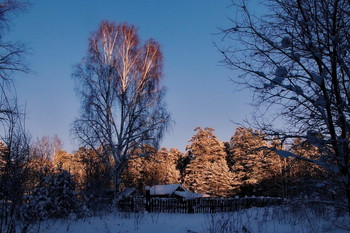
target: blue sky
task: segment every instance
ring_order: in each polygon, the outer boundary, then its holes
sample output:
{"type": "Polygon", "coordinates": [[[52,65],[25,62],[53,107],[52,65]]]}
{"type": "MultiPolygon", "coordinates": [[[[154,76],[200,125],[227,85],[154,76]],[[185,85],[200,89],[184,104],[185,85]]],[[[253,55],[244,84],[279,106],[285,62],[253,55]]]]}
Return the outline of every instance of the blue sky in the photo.
{"type": "Polygon", "coordinates": [[[34,139],[45,135],[52,136],[56,134],[64,141],[64,149],[70,152],[79,147],[78,142],[73,142],[70,132],[71,123],[79,116],[79,101],[75,95],[74,88],[74,82],[71,78],[73,67],[86,55],[89,34],[97,29],[102,20],[106,20],[118,22],[127,22],[137,27],[141,41],[153,38],[161,44],[164,57],[164,83],[168,90],[166,97],[167,104],[175,124],[170,132],[165,137],[161,145],[168,148],[175,147],[184,152],[188,141],[194,133],[193,129],[198,126],[203,127],[212,127],[220,140],[227,142],[234,133],[236,127],[232,122],[242,122],[252,112],[248,104],[251,100],[248,92],[234,92],[234,86],[229,80],[237,74],[218,63],[222,58],[212,42],[220,42],[221,36],[215,35],[220,31],[216,28],[230,26],[227,17],[235,17],[235,9],[229,8],[230,0],[217,1],[211,0],[87,0],[35,0],[28,11],[14,18],[10,38],[25,43],[28,47],[30,53],[27,57],[27,61],[34,74],[17,74],[15,78],[19,100],[22,106],[26,106],[27,115],[26,126],[34,139]]]}

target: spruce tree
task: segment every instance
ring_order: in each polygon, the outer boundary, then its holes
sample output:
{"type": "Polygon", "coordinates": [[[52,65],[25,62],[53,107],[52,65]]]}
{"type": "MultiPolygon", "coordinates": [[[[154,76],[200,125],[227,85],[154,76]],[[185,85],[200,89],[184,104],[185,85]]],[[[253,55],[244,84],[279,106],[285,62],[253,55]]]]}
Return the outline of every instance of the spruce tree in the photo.
{"type": "MultiPolygon", "coordinates": [[[[336,192],[337,186],[332,182],[331,184],[329,181],[330,174],[328,170],[317,165],[303,160],[299,160],[294,158],[289,158],[289,174],[290,172],[289,181],[293,188],[293,195],[315,195],[321,194],[322,196],[331,195],[336,192]]],[[[291,151],[298,156],[309,159],[322,161],[321,153],[319,149],[306,140],[300,138],[296,138],[292,144],[291,151]]]]}
{"type": "Polygon", "coordinates": [[[197,132],[190,141],[191,143],[187,148],[190,155],[193,158],[188,165],[186,169],[186,174],[184,180],[184,186],[193,191],[200,193],[206,193],[212,196],[227,196],[231,194],[232,189],[232,176],[227,165],[226,156],[223,143],[219,141],[213,133],[214,129],[208,128],[202,129],[198,127],[194,130],[197,132]]]}
{"type": "Polygon", "coordinates": [[[180,171],[177,169],[178,161],[183,154],[176,149],[172,148],[168,151],[166,148],[162,148],[161,150],[151,154],[146,157],[142,157],[135,155],[128,161],[128,166],[126,170],[123,175],[124,182],[128,186],[138,187],[141,191],[145,185],[173,184],[180,182],[180,171]]]}
{"type": "MultiPolygon", "coordinates": [[[[57,169],[54,173],[45,171],[42,172],[43,175],[39,184],[33,192],[29,199],[28,203],[25,204],[22,215],[22,218],[27,221],[32,221],[43,220],[49,218],[61,218],[66,217],[72,214],[79,217],[84,215],[82,207],[77,197],[77,193],[75,191],[75,184],[71,174],[66,171],[61,169],[57,169]]],[[[47,167],[42,169],[47,170],[47,167]]]]}
{"type": "MultiPolygon", "coordinates": [[[[323,172],[326,172],[322,168],[315,164],[310,163],[302,160],[292,159],[290,160],[294,161],[290,163],[292,163],[291,170],[292,168],[292,174],[300,179],[311,178],[316,178],[316,177],[321,175],[323,170],[323,172]]],[[[300,138],[296,138],[293,142],[292,147],[292,152],[299,156],[309,159],[316,160],[320,160],[320,153],[317,147],[314,146],[307,141],[300,138]]]]}
{"type": "Polygon", "coordinates": [[[241,190],[245,190],[246,194],[262,195],[262,193],[257,191],[263,187],[258,187],[261,182],[272,179],[276,174],[276,164],[280,162],[280,158],[275,154],[268,150],[262,148],[269,146],[262,133],[251,129],[246,129],[242,127],[238,127],[230,142],[231,144],[233,156],[233,164],[232,169],[235,183],[239,184],[241,190]]]}

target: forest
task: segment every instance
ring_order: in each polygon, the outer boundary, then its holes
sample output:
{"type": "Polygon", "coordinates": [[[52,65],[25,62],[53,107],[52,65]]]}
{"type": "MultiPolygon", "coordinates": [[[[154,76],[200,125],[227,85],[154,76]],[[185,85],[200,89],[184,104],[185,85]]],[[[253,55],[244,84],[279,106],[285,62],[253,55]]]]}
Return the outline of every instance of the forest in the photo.
{"type": "MultiPolygon", "coordinates": [[[[17,73],[28,74],[32,68],[25,62],[26,46],[6,39],[12,17],[28,9],[29,4],[18,0],[1,0],[0,5],[0,232],[30,232],[33,225],[49,219],[83,219],[99,213],[117,210],[122,192],[132,187],[139,198],[145,196],[147,188],[157,185],[179,184],[187,190],[217,200],[251,197],[269,197],[287,201],[304,200],[332,207],[341,218],[350,214],[350,80],[348,52],[350,48],[350,2],[343,0],[315,0],[267,1],[266,5],[271,11],[267,18],[253,16],[247,5],[247,1],[231,2],[239,15],[230,27],[220,29],[220,34],[229,46],[214,45],[223,58],[221,62],[229,69],[240,71],[240,75],[231,79],[234,85],[251,90],[254,95],[253,105],[256,109],[251,119],[238,124],[230,138],[220,141],[209,123],[206,128],[197,127],[185,148],[161,148],[161,141],[175,124],[165,100],[166,90],[164,83],[164,59],[161,44],[153,39],[141,40],[137,27],[131,24],[103,20],[95,31],[90,34],[86,54],[72,69],[72,78],[75,83],[75,91],[80,104],[79,114],[71,125],[71,136],[80,143],[71,154],[63,149],[62,141],[58,136],[33,139],[26,129],[26,111],[18,104],[15,77],[17,73]]],[[[140,224],[141,216],[135,215],[135,229],[140,224]]],[[[245,226],[240,226],[239,232],[249,232],[245,226]]]]}
{"type": "MultiPolygon", "coordinates": [[[[177,148],[162,148],[158,150],[154,147],[146,145],[134,152],[128,161],[126,168],[121,175],[120,191],[132,187],[137,188],[140,195],[144,195],[146,186],[169,184],[181,184],[191,191],[210,195],[210,197],[262,196],[291,198],[311,196],[320,200],[331,200],[335,203],[341,201],[346,197],[334,195],[342,192],[329,182],[330,173],[316,165],[309,166],[308,162],[292,158],[282,158],[267,148],[274,147],[283,148],[282,142],[274,138],[267,140],[266,135],[256,130],[239,127],[229,141],[225,142],[219,141],[214,134],[214,130],[210,128],[202,129],[198,127],[190,140],[185,153],[180,152],[177,148]]],[[[90,211],[97,210],[113,202],[114,195],[113,175],[111,170],[98,154],[104,149],[98,147],[99,152],[83,147],[71,154],[61,149],[61,143],[58,137],[50,138],[44,137],[31,145],[28,160],[17,165],[16,170],[9,170],[6,161],[7,147],[2,143],[2,171],[1,175],[3,192],[12,203],[25,201],[24,209],[25,219],[33,221],[51,218],[62,218],[74,213],[78,216],[84,216],[87,207],[90,211]]],[[[316,160],[320,154],[315,146],[297,137],[293,143],[291,151],[297,155],[316,160]]]]}

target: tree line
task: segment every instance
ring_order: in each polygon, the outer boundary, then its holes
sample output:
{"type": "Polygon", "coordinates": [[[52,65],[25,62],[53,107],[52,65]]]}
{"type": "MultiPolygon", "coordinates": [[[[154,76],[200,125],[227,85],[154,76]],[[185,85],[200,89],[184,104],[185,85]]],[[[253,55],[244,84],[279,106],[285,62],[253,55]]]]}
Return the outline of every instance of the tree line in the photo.
{"type": "MultiPolygon", "coordinates": [[[[154,185],[179,183],[193,192],[209,194],[213,197],[227,197],[251,195],[260,196],[293,197],[312,194],[309,190],[311,184],[316,188],[321,184],[326,188],[329,174],[319,166],[309,166],[307,162],[298,160],[294,158],[282,158],[267,148],[272,147],[284,147],[276,138],[269,139],[260,131],[238,127],[228,143],[219,141],[214,134],[214,130],[210,128],[196,128],[184,154],[175,148],[158,150],[154,147],[146,145],[131,155],[126,168],[121,175],[120,191],[126,188],[133,187],[142,193],[145,186],[154,185]]],[[[47,136],[30,146],[30,155],[21,174],[13,174],[6,161],[7,148],[2,143],[1,158],[1,170],[0,177],[2,182],[12,180],[13,175],[21,175],[23,181],[3,186],[2,195],[8,194],[8,198],[16,198],[12,194],[17,193],[29,199],[30,205],[35,206],[47,205],[46,209],[52,209],[52,205],[44,202],[52,199],[50,195],[63,195],[63,193],[70,193],[70,200],[74,200],[89,208],[94,208],[107,199],[111,200],[114,189],[113,171],[108,164],[114,161],[105,162],[94,149],[83,147],[71,154],[62,150],[60,140],[55,136],[51,141],[47,136]],[[55,189],[59,183],[53,181],[57,178],[64,179],[60,182],[66,182],[65,190],[61,190],[57,194],[45,189],[55,189]],[[34,202],[40,200],[40,204],[34,202]]],[[[289,149],[298,155],[315,159],[320,156],[318,149],[302,139],[296,138],[289,149]]],[[[318,190],[318,195],[330,195],[331,188],[327,187],[327,191],[318,190]]],[[[103,150],[102,146],[99,150],[103,150]]]]}
{"type": "MultiPolygon", "coordinates": [[[[196,134],[191,138],[184,154],[175,148],[168,150],[164,148],[158,151],[153,149],[148,157],[137,157],[130,160],[123,176],[126,180],[125,187],[139,187],[140,192],[144,186],[149,185],[181,183],[185,187],[194,192],[209,194],[213,197],[227,197],[251,195],[259,196],[292,197],[313,194],[308,191],[311,185],[317,186],[327,180],[328,174],[326,170],[316,165],[311,166],[306,162],[291,158],[282,158],[275,153],[265,148],[272,147],[284,147],[281,142],[276,139],[269,139],[260,131],[238,127],[235,133],[228,142],[222,142],[217,139],[211,128],[195,128],[196,134]],[[306,182],[310,185],[305,187],[306,182]]],[[[298,138],[290,145],[293,152],[301,156],[315,158],[320,156],[318,150],[309,143],[298,138]]],[[[319,193],[329,195],[332,189],[319,193]]],[[[323,189],[328,184],[323,184],[323,189]]]]}

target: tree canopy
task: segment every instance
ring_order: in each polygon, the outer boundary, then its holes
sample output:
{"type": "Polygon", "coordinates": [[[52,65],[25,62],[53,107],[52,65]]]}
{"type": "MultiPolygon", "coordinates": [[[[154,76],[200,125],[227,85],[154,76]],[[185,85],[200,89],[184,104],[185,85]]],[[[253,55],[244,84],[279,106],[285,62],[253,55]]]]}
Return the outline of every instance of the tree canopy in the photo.
{"type": "Polygon", "coordinates": [[[77,93],[81,100],[81,115],[74,123],[73,132],[83,144],[95,149],[103,147],[102,155],[99,150],[95,151],[108,163],[107,157],[112,156],[114,164],[108,164],[114,169],[116,189],[120,183],[120,175],[126,167],[129,158],[135,149],[147,144],[157,147],[170,121],[170,117],[163,99],[165,90],[161,83],[162,75],[162,55],[159,44],[151,39],[141,45],[135,26],[103,21],[97,31],[93,33],[89,39],[89,50],[87,55],[80,64],[76,66],[73,76],[77,83],[77,93]]]}

